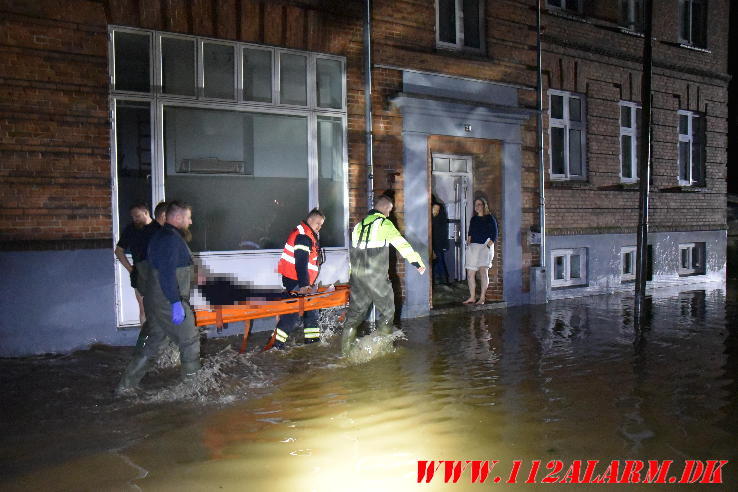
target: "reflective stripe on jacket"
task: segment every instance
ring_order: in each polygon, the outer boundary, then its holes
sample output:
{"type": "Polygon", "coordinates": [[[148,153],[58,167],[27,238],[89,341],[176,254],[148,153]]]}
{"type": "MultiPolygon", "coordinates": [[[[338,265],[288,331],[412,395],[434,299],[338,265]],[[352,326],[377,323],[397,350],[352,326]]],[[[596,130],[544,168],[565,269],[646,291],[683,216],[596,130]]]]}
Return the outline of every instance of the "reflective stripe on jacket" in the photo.
{"type": "Polygon", "coordinates": [[[420,256],[412,247],[408,241],[403,237],[391,221],[381,213],[373,209],[368,216],[354,227],[352,234],[352,248],[370,250],[375,249],[386,248],[390,244],[395,247],[400,254],[410,263],[416,263],[423,267],[424,265],[420,256]]]}
{"type": "Polygon", "coordinates": [[[319,259],[319,242],[312,228],[303,221],[289,234],[278,264],[278,273],[293,280],[298,280],[300,276],[296,268],[295,259],[295,252],[299,250],[305,251],[308,255],[307,270],[309,285],[313,285],[319,273],[318,257],[319,259]],[[310,240],[312,246],[308,247],[300,244],[296,244],[296,240],[299,235],[306,235],[310,240]]]}

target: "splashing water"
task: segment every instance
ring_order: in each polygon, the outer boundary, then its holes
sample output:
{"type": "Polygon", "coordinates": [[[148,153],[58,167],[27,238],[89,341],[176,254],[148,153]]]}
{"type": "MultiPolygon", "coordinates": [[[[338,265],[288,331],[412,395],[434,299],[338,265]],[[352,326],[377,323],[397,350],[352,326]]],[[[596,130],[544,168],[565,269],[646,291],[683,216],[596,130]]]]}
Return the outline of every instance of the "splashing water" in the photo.
{"type": "Polygon", "coordinates": [[[177,346],[173,342],[169,342],[160,354],[154,365],[156,370],[173,368],[178,367],[180,363],[180,359],[179,350],[177,346]]]}
{"type": "Polygon", "coordinates": [[[322,345],[328,345],[335,336],[342,325],[345,317],[346,309],[345,307],[335,307],[321,310],[319,316],[318,323],[320,327],[320,341],[322,345]]]}
{"type": "Polygon", "coordinates": [[[357,364],[362,364],[397,351],[393,343],[397,340],[403,340],[407,338],[402,330],[396,330],[391,334],[385,335],[374,332],[358,339],[348,355],[347,360],[350,365],[357,364]]]}
{"type": "MultiPolygon", "coordinates": [[[[146,403],[180,400],[195,400],[203,402],[211,402],[215,401],[226,403],[248,396],[251,390],[264,387],[270,384],[270,380],[261,368],[251,360],[253,353],[240,354],[231,347],[227,346],[216,354],[204,358],[202,368],[194,374],[180,381],[175,385],[159,389],[154,392],[147,392],[142,399],[146,403]]],[[[171,351],[176,354],[177,364],[179,359],[176,347],[172,344],[167,349],[164,356],[160,357],[158,364],[167,364],[176,357],[171,356],[171,351]]]]}

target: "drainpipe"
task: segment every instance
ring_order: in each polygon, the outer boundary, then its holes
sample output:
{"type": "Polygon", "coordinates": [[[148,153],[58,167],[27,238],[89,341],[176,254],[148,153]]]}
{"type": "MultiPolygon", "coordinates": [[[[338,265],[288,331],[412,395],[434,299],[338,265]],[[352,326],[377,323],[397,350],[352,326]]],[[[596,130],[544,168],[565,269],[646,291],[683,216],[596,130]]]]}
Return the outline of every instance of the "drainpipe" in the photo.
{"type": "Polygon", "coordinates": [[[542,61],[541,26],[541,8],[540,1],[537,1],[536,24],[537,75],[537,136],[539,171],[539,211],[540,233],[540,267],[545,273],[546,265],[546,237],[545,214],[545,167],[543,137],[543,118],[542,114],[543,100],[542,61]]]}
{"type": "MultiPolygon", "coordinates": [[[[372,66],[371,53],[371,0],[366,0],[365,6],[364,29],[364,70],[365,74],[364,81],[365,103],[365,123],[366,145],[367,183],[367,211],[373,209],[374,191],[373,145],[372,100],[372,77],[371,70],[372,66]]],[[[370,312],[369,321],[373,326],[376,322],[376,308],[373,304],[370,312]]]]}
{"type": "Polygon", "coordinates": [[[644,18],[645,24],[643,56],[643,68],[641,92],[642,104],[642,119],[639,137],[642,143],[639,157],[639,222],[637,234],[636,278],[634,306],[635,322],[638,329],[640,329],[640,320],[646,292],[647,249],[648,239],[649,215],[650,154],[650,145],[652,75],[652,0],[646,0],[644,4],[644,18]]]}
{"type": "Polygon", "coordinates": [[[365,6],[364,31],[364,70],[365,74],[364,81],[365,103],[365,122],[366,144],[367,184],[367,211],[373,207],[374,183],[373,154],[372,109],[372,80],[371,69],[372,65],[371,54],[371,0],[366,0],[365,6]]]}

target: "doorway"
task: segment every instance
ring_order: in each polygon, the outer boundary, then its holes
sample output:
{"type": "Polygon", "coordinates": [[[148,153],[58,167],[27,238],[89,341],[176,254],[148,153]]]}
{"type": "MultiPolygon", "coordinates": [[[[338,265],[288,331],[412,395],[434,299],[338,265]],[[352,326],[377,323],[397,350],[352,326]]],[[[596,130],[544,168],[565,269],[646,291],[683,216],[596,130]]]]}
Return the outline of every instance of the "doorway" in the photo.
{"type": "MultiPolygon", "coordinates": [[[[473,161],[472,156],[439,154],[432,154],[432,196],[442,207],[446,215],[448,229],[446,250],[442,258],[436,261],[444,261],[448,272],[448,284],[444,283],[442,278],[437,278],[434,271],[433,305],[437,306],[445,304],[455,303],[468,294],[465,282],[466,278],[465,263],[465,244],[469,220],[473,209],[472,177],[473,161]]],[[[441,267],[437,265],[436,269],[440,271],[441,267]]]]}

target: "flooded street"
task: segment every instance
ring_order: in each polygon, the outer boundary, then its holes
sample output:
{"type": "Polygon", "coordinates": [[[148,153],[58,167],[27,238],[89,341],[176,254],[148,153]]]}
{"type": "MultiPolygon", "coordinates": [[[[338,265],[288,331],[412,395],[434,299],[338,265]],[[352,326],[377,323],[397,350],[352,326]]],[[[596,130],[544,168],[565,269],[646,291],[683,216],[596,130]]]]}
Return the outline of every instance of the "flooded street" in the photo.
{"type": "MultiPolygon", "coordinates": [[[[523,460],[516,489],[522,489],[534,459],[542,462],[538,481],[546,475],[544,464],[550,460],[674,460],[680,474],[684,459],[730,459],[723,471],[724,485],[713,485],[710,490],[736,490],[738,482],[738,293],[733,283],[726,290],[696,290],[652,297],[649,325],[636,337],[632,317],[632,296],[616,295],[554,301],[545,306],[512,308],[468,315],[446,315],[404,322],[394,350],[348,362],[339,358],[340,332],[317,346],[296,347],[285,354],[251,352],[265,341],[265,333],[255,335],[250,352],[240,357],[227,343],[237,346],[237,338],[210,340],[204,345],[205,367],[194,389],[176,386],[177,369],[166,363],[143,380],[144,392],[136,399],[113,399],[112,392],[132,350],[97,346],[71,355],[1,360],[0,490],[437,490],[458,490],[513,487],[505,484],[471,485],[468,470],[456,484],[443,485],[442,467],[431,484],[417,484],[417,460],[500,460],[494,474],[507,478],[515,460],[523,460]]],[[[673,485],[677,490],[693,490],[696,485],[673,485]]]]}

